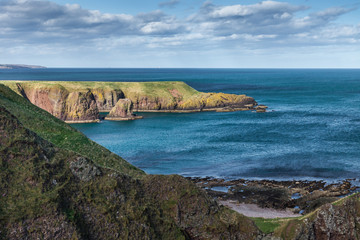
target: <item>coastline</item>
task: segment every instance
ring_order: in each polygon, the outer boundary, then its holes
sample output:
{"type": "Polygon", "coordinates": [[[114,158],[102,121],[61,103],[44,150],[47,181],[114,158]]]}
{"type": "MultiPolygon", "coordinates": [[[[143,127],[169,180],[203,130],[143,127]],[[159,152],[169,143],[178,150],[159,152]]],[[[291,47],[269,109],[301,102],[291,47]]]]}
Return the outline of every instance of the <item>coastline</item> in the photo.
{"type": "Polygon", "coordinates": [[[135,116],[131,117],[105,117],[104,120],[115,121],[128,121],[132,120],[143,119],[143,116],[135,116]]]}
{"type": "Polygon", "coordinates": [[[304,215],[313,211],[324,204],[334,202],[344,197],[360,191],[360,186],[352,184],[359,179],[345,179],[340,182],[329,184],[323,181],[310,181],[304,180],[298,181],[294,180],[288,181],[264,180],[249,180],[245,179],[229,180],[207,177],[203,178],[197,177],[188,177],[188,179],[204,190],[213,198],[219,202],[219,204],[229,207],[233,210],[250,217],[274,218],[283,216],[288,217],[296,217],[304,215]]]}
{"type": "Polygon", "coordinates": [[[69,124],[84,123],[97,123],[101,121],[100,119],[96,119],[94,120],[77,120],[79,121],[75,120],[65,120],[64,122],[69,124]]]}

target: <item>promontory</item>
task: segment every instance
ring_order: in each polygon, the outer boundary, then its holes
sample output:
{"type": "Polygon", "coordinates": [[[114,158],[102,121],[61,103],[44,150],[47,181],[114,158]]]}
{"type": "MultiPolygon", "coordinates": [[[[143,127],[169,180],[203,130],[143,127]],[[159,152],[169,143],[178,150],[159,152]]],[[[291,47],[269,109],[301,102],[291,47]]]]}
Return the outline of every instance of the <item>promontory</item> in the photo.
{"type": "Polygon", "coordinates": [[[183,82],[173,82],[169,81],[157,82],[93,82],[85,81],[81,82],[61,81],[0,81],[3,84],[9,87],[14,91],[21,95],[35,105],[47,111],[56,117],[67,122],[90,122],[99,121],[99,112],[110,112],[109,116],[105,119],[114,120],[130,120],[140,118],[132,113],[137,112],[189,112],[212,111],[236,111],[251,110],[264,111],[264,106],[258,106],[257,102],[251,97],[245,95],[241,95],[222,93],[207,93],[198,91],[183,82]]]}

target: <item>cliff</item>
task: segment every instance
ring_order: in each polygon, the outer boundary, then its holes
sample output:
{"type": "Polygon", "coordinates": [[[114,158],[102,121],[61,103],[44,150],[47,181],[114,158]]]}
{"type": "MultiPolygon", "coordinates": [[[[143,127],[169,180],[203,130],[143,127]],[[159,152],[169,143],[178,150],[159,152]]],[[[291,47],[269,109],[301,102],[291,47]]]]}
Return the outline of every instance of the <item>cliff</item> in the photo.
{"type": "Polygon", "coordinates": [[[285,221],[280,227],[275,230],[275,235],[281,239],[288,240],[296,239],[301,240],[321,240],[325,239],[332,240],[354,240],[360,238],[360,197],[358,193],[331,203],[326,204],[311,213],[299,218],[285,221]]]}
{"type": "Polygon", "coordinates": [[[24,97],[37,106],[49,112],[53,115],[62,120],[70,122],[89,122],[98,120],[99,116],[98,112],[116,112],[114,108],[119,100],[126,98],[130,100],[133,106],[133,110],[139,112],[186,112],[209,111],[226,111],[253,110],[257,105],[256,101],[252,98],[245,95],[241,95],[220,93],[207,93],[199,92],[189,86],[183,82],[50,82],[28,81],[0,81],[0,83],[6,85],[24,97]]]}
{"type": "Polygon", "coordinates": [[[260,232],[251,220],[219,205],[202,190],[183,177],[174,175],[168,176],[148,175],[128,163],[121,158],[95,143],[73,128],[32,104],[0,83],[0,239],[255,239],[260,232]]]}

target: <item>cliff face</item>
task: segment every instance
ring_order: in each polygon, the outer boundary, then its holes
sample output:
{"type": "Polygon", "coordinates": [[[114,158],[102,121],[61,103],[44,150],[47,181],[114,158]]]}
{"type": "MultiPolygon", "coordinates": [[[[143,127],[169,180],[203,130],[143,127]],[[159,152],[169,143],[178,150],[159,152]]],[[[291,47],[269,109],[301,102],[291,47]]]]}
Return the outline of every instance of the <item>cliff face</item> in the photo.
{"type": "Polygon", "coordinates": [[[22,95],[35,105],[47,111],[62,120],[69,121],[96,121],[99,117],[98,111],[111,111],[121,99],[127,98],[132,102],[134,111],[156,111],[173,112],[214,111],[225,111],[248,110],[254,109],[257,104],[253,98],[244,95],[240,95],[220,93],[207,93],[199,92],[182,82],[144,82],[140,83],[106,82],[46,82],[24,81],[0,81],[22,95]]]}
{"type": "Polygon", "coordinates": [[[332,204],[329,203],[322,206],[313,212],[299,219],[291,220],[287,222],[280,228],[276,231],[276,235],[286,240],[288,239],[309,240],[352,240],[359,239],[360,233],[360,197],[358,193],[345,199],[342,199],[332,204]]]}
{"type": "Polygon", "coordinates": [[[81,92],[80,92],[76,91],[78,92],[72,92],[70,93],[65,101],[66,105],[66,108],[64,116],[60,119],[62,119],[66,121],[95,121],[100,118],[99,117],[99,111],[93,94],[91,91],[81,92]]]}
{"type": "Polygon", "coordinates": [[[77,131],[28,102],[5,87],[0,85],[0,213],[0,239],[255,239],[258,234],[258,230],[250,219],[220,206],[203,191],[181,176],[158,176],[146,175],[117,156],[91,141],[77,131]]]}
{"type": "Polygon", "coordinates": [[[124,93],[119,89],[108,90],[99,88],[95,89],[92,89],[91,92],[93,93],[99,111],[110,111],[116,104],[119,100],[125,98],[124,93]]]}
{"type": "MultiPolygon", "coordinates": [[[[18,92],[32,103],[37,106],[47,111],[56,117],[62,120],[67,121],[96,121],[99,117],[99,112],[95,98],[93,94],[90,90],[69,92],[68,90],[61,85],[57,84],[50,87],[46,86],[38,88],[34,88],[24,87],[19,83],[16,84],[18,92]]],[[[99,104],[102,104],[105,100],[103,102],[99,100],[99,104]]]]}

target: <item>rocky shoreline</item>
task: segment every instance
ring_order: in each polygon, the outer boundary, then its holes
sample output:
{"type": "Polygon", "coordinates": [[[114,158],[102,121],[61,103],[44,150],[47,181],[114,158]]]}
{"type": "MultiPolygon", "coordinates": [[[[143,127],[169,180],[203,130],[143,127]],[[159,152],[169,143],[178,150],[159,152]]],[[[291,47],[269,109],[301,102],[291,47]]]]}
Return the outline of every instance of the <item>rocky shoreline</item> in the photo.
{"type": "Polygon", "coordinates": [[[240,179],[236,180],[227,180],[208,177],[203,178],[195,177],[189,179],[197,185],[205,190],[211,196],[220,202],[225,201],[235,204],[255,204],[262,208],[292,211],[295,214],[306,214],[327,203],[333,202],[343,197],[359,191],[360,187],[353,183],[360,180],[354,179],[346,179],[340,182],[328,184],[323,181],[297,181],[253,180],[240,179]]]}

